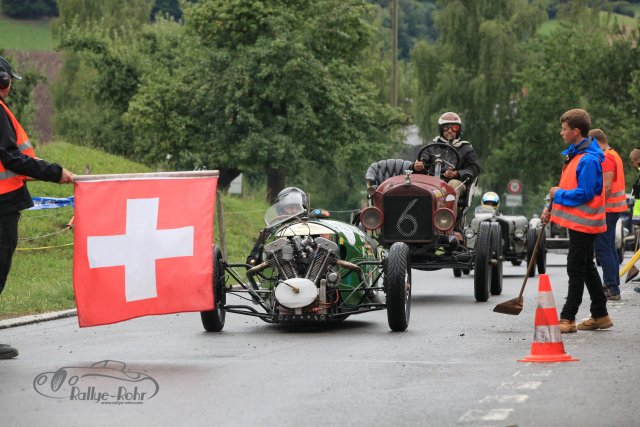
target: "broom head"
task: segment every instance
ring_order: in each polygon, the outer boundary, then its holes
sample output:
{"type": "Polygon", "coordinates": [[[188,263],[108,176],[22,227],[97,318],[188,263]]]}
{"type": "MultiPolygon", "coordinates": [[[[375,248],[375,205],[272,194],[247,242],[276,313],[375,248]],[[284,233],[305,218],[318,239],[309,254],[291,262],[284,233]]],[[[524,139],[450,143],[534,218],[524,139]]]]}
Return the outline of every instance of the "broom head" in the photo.
{"type": "Polygon", "coordinates": [[[523,308],[523,297],[521,296],[516,298],[515,298],[496,305],[493,311],[504,314],[515,315],[519,315],[523,308]]]}

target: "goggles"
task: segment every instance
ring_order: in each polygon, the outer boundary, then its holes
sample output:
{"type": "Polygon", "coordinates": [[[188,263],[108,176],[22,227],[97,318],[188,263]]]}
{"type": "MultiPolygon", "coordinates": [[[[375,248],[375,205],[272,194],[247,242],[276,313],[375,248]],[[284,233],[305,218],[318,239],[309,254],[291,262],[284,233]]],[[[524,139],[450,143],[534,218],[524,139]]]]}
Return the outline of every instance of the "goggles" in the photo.
{"type": "Polygon", "coordinates": [[[442,125],[441,127],[443,131],[447,131],[450,130],[454,132],[458,132],[460,129],[460,125],[458,124],[444,124],[446,125],[442,125]]]}

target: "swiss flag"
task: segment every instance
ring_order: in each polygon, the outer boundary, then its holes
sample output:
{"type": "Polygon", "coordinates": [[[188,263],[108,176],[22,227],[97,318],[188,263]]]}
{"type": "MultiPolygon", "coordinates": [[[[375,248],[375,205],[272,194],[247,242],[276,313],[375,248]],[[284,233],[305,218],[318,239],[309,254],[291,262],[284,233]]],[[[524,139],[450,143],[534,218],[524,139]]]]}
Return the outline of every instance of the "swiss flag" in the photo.
{"type": "Polygon", "coordinates": [[[213,221],[217,180],[217,172],[209,172],[209,176],[179,173],[90,176],[79,177],[75,182],[75,213],[73,282],[80,327],[108,324],[146,315],[209,310],[213,309],[212,268],[213,221]]]}

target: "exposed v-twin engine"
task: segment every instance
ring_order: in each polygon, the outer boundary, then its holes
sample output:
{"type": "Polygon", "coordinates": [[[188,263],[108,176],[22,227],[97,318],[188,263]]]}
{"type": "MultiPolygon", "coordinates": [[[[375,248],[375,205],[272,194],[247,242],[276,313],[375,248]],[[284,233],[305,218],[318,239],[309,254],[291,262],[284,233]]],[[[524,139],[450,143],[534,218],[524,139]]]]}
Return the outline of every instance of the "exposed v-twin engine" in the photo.
{"type": "Polygon", "coordinates": [[[300,308],[310,305],[319,298],[324,300],[324,293],[319,290],[327,282],[322,280],[329,273],[333,271],[338,253],[338,245],[330,240],[320,237],[313,239],[309,236],[294,236],[286,238],[280,238],[265,246],[266,260],[271,268],[278,272],[278,282],[275,292],[276,299],[280,305],[292,309],[300,308]]]}

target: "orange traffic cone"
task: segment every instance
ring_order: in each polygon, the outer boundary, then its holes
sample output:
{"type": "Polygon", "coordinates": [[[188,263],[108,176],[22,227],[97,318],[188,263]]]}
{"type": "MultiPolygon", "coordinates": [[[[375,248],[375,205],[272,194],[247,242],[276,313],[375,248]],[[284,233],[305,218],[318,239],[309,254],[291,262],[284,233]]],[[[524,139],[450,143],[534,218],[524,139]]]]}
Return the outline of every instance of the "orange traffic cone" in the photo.
{"type": "Polygon", "coordinates": [[[539,277],[539,288],[538,290],[534,337],[531,349],[531,354],[523,359],[517,360],[520,362],[559,362],[578,361],[565,352],[562,340],[558,317],[548,275],[542,273],[539,277]]]}

